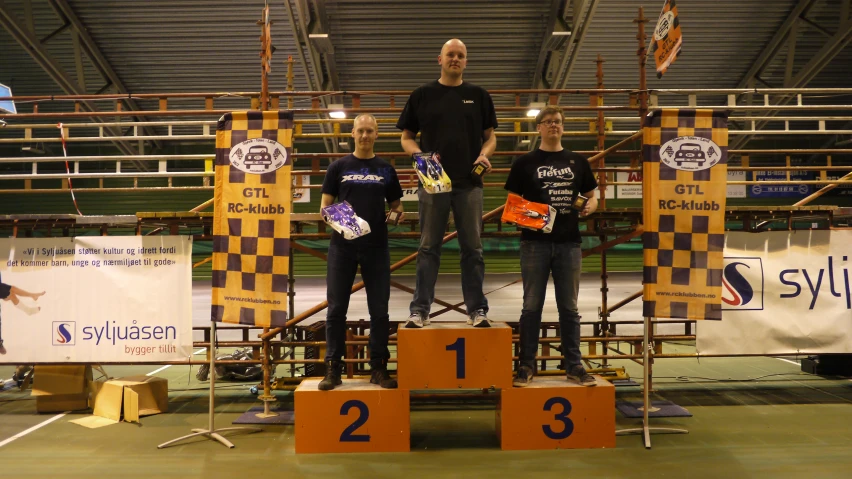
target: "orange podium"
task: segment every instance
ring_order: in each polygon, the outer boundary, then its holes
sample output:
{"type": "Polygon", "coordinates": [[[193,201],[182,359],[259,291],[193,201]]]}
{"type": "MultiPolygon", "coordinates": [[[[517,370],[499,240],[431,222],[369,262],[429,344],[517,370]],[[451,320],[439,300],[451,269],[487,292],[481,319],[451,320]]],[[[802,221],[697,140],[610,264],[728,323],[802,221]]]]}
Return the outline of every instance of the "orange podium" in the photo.
{"type": "Polygon", "coordinates": [[[398,382],[401,389],[413,390],[432,389],[449,389],[512,388],[512,330],[506,323],[493,323],[491,328],[475,328],[463,323],[433,323],[422,329],[399,328],[397,338],[398,382]]]}
{"type": "Polygon", "coordinates": [[[611,383],[596,376],[597,387],[585,387],[567,380],[564,376],[544,377],[537,376],[528,387],[506,389],[502,391],[497,413],[497,428],[502,450],[536,450],[551,449],[612,448],[616,446],[615,429],[615,388],[611,383]]]}
{"type": "Polygon", "coordinates": [[[391,452],[408,452],[410,448],[410,411],[408,390],[400,389],[385,389],[370,383],[368,379],[344,379],[343,384],[330,391],[318,391],[319,378],[304,380],[295,391],[295,453],[391,452]]]}

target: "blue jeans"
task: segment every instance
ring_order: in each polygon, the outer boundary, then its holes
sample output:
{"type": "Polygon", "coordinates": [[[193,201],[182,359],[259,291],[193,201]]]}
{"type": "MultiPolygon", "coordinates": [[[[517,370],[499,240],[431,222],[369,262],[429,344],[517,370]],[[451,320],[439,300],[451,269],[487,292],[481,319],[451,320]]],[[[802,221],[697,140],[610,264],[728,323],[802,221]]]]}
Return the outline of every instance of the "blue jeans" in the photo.
{"type": "Polygon", "coordinates": [[[523,286],[523,305],[520,321],[520,365],[528,367],[535,371],[542,315],[549,275],[553,275],[565,369],[569,372],[571,367],[581,365],[580,340],[580,318],[577,307],[582,258],[580,245],[573,243],[554,243],[547,241],[522,241],[520,258],[523,286]]]}
{"type": "Polygon", "coordinates": [[[434,292],[440,265],[442,241],[446,231],[450,210],[452,210],[461,251],[461,281],[464,301],[468,314],[480,309],[488,311],[488,304],[483,292],[484,272],[485,268],[482,245],[480,237],[482,226],[483,202],[483,190],[480,186],[463,189],[453,189],[450,193],[428,194],[421,187],[418,191],[421,237],[416,266],[416,283],[414,296],[410,306],[410,312],[428,315],[434,298],[434,292]]]}
{"type": "Polygon", "coordinates": [[[361,267],[361,274],[365,284],[370,322],[369,352],[371,368],[386,363],[390,356],[388,349],[389,323],[388,306],[390,291],[390,257],[388,247],[358,247],[347,243],[347,245],[330,245],[327,266],[327,296],[328,306],[326,322],[326,339],[327,349],[325,361],[343,359],[345,350],[346,322],[352,287],[359,263],[361,267]]]}

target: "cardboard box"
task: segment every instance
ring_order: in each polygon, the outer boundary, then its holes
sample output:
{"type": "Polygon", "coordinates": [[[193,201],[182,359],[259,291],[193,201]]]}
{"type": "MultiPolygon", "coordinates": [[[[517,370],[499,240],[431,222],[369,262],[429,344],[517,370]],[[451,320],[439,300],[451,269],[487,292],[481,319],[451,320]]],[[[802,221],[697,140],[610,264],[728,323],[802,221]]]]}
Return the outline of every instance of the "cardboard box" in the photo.
{"type": "Polygon", "coordinates": [[[38,413],[51,412],[60,412],[87,409],[89,405],[89,386],[93,379],[91,366],[81,365],[64,365],[60,366],[36,365],[34,373],[34,380],[31,394],[36,397],[36,408],[38,413]]]}
{"type": "Polygon", "coordinates": [[[93,391],[92,398],[94,415],[117,421],[138,422],[140,417],[168,411],[168,381],[163,378],[143,376],[132,376],[108,381],[93,383],[93,391]]]}

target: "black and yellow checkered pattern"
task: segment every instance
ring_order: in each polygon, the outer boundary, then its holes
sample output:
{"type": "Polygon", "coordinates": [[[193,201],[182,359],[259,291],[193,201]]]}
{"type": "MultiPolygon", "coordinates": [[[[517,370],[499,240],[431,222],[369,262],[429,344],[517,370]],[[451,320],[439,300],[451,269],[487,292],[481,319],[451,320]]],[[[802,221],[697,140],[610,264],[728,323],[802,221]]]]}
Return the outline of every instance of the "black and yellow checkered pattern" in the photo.
{"type": "Polygon", "coordinates": [[[709,110],[659,110],[651,113],[646,119],[643,142],[644,280],[644,316],[660,318],[721,319],[721,307],[725,209],[727,174],[727,155],[728,137],[726,113],[709,110]],[[698,171],[685,171],[670,167],[660,160],[660,147],[670,140],[684,136],[709,138],[720,147],[721,159],[711,168],[698,171]],[[700,205],[701,209],[683,209],[682,205],[700,205]]]}
{"type": "Polygon", "coordinates": [[[678,57],[681,51],[682,43],[682,34],[675,0],[667,0],[662,10],[660,19],[655,27],[654,37],[651,46],[651,53],[655,60],[657,74],[657,78],[661,78],[666,72],[669,67],[678,57]],[[671,12],[672,16],[671,22],[666,25],[667,31],[663,38],[657,39],[657,30],[660,26],[661,21],[667,21],[667,12],[671,12]]]}
{"type": "Polygon", "coordinates": [[[265,111],[227,113],[218,121],[216,146],[212,281],[212,321],[270,327],[283,326],[287,320],[287,299],[289,272],[292,147],[293,112],[265,111]],[[229,153],[233,146],[254,138],[264,138],[276,141],[287,149],[287,160],[283,166],[273,171],[261,174],[247,173],[230,164],[229,153]],[[269,212],[259,212],[270,207],[269,212]]]}

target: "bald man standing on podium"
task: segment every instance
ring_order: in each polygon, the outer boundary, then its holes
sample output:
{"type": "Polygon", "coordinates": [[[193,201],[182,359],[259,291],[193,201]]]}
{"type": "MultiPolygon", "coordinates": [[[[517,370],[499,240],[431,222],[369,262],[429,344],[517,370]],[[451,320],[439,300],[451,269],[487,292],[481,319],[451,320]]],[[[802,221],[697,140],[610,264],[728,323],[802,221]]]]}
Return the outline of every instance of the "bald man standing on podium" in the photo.
{"type": "Polygon", "coordinates": [[[440,78],[419,87],[413,91],[397,123],[397,128],[402,129],[401,146],[410,155],[421,152],[438,152],[442,166],[452,182],[452,192],[429,194],[421,186],[418,190],[421,237],[417,258],[415,294],[410,305],[410,314],[405,328],[421,328],[429,324],[429,315],[440,265],[441,248],[451,209],[461,251],[461,278],[463,295],[468,317],[468,324],[477,327],[489,327],[487,300],[483,292],[484,265],[482,244],[480,240],[483,209],[483,184],[481,176],[473,173],[474,165],[483,165],[486,174],[491,171],[490,157],[496,149],[496,137],[494,131],[498,124],[492,99],[486,90],[462,79],[468,60],[466,46],[460,39],[451,39],[444,44],[438,59],[441,70],[440,78]],[[415,138],[418,131],[420,135],[419,145],[415,138]]]}

